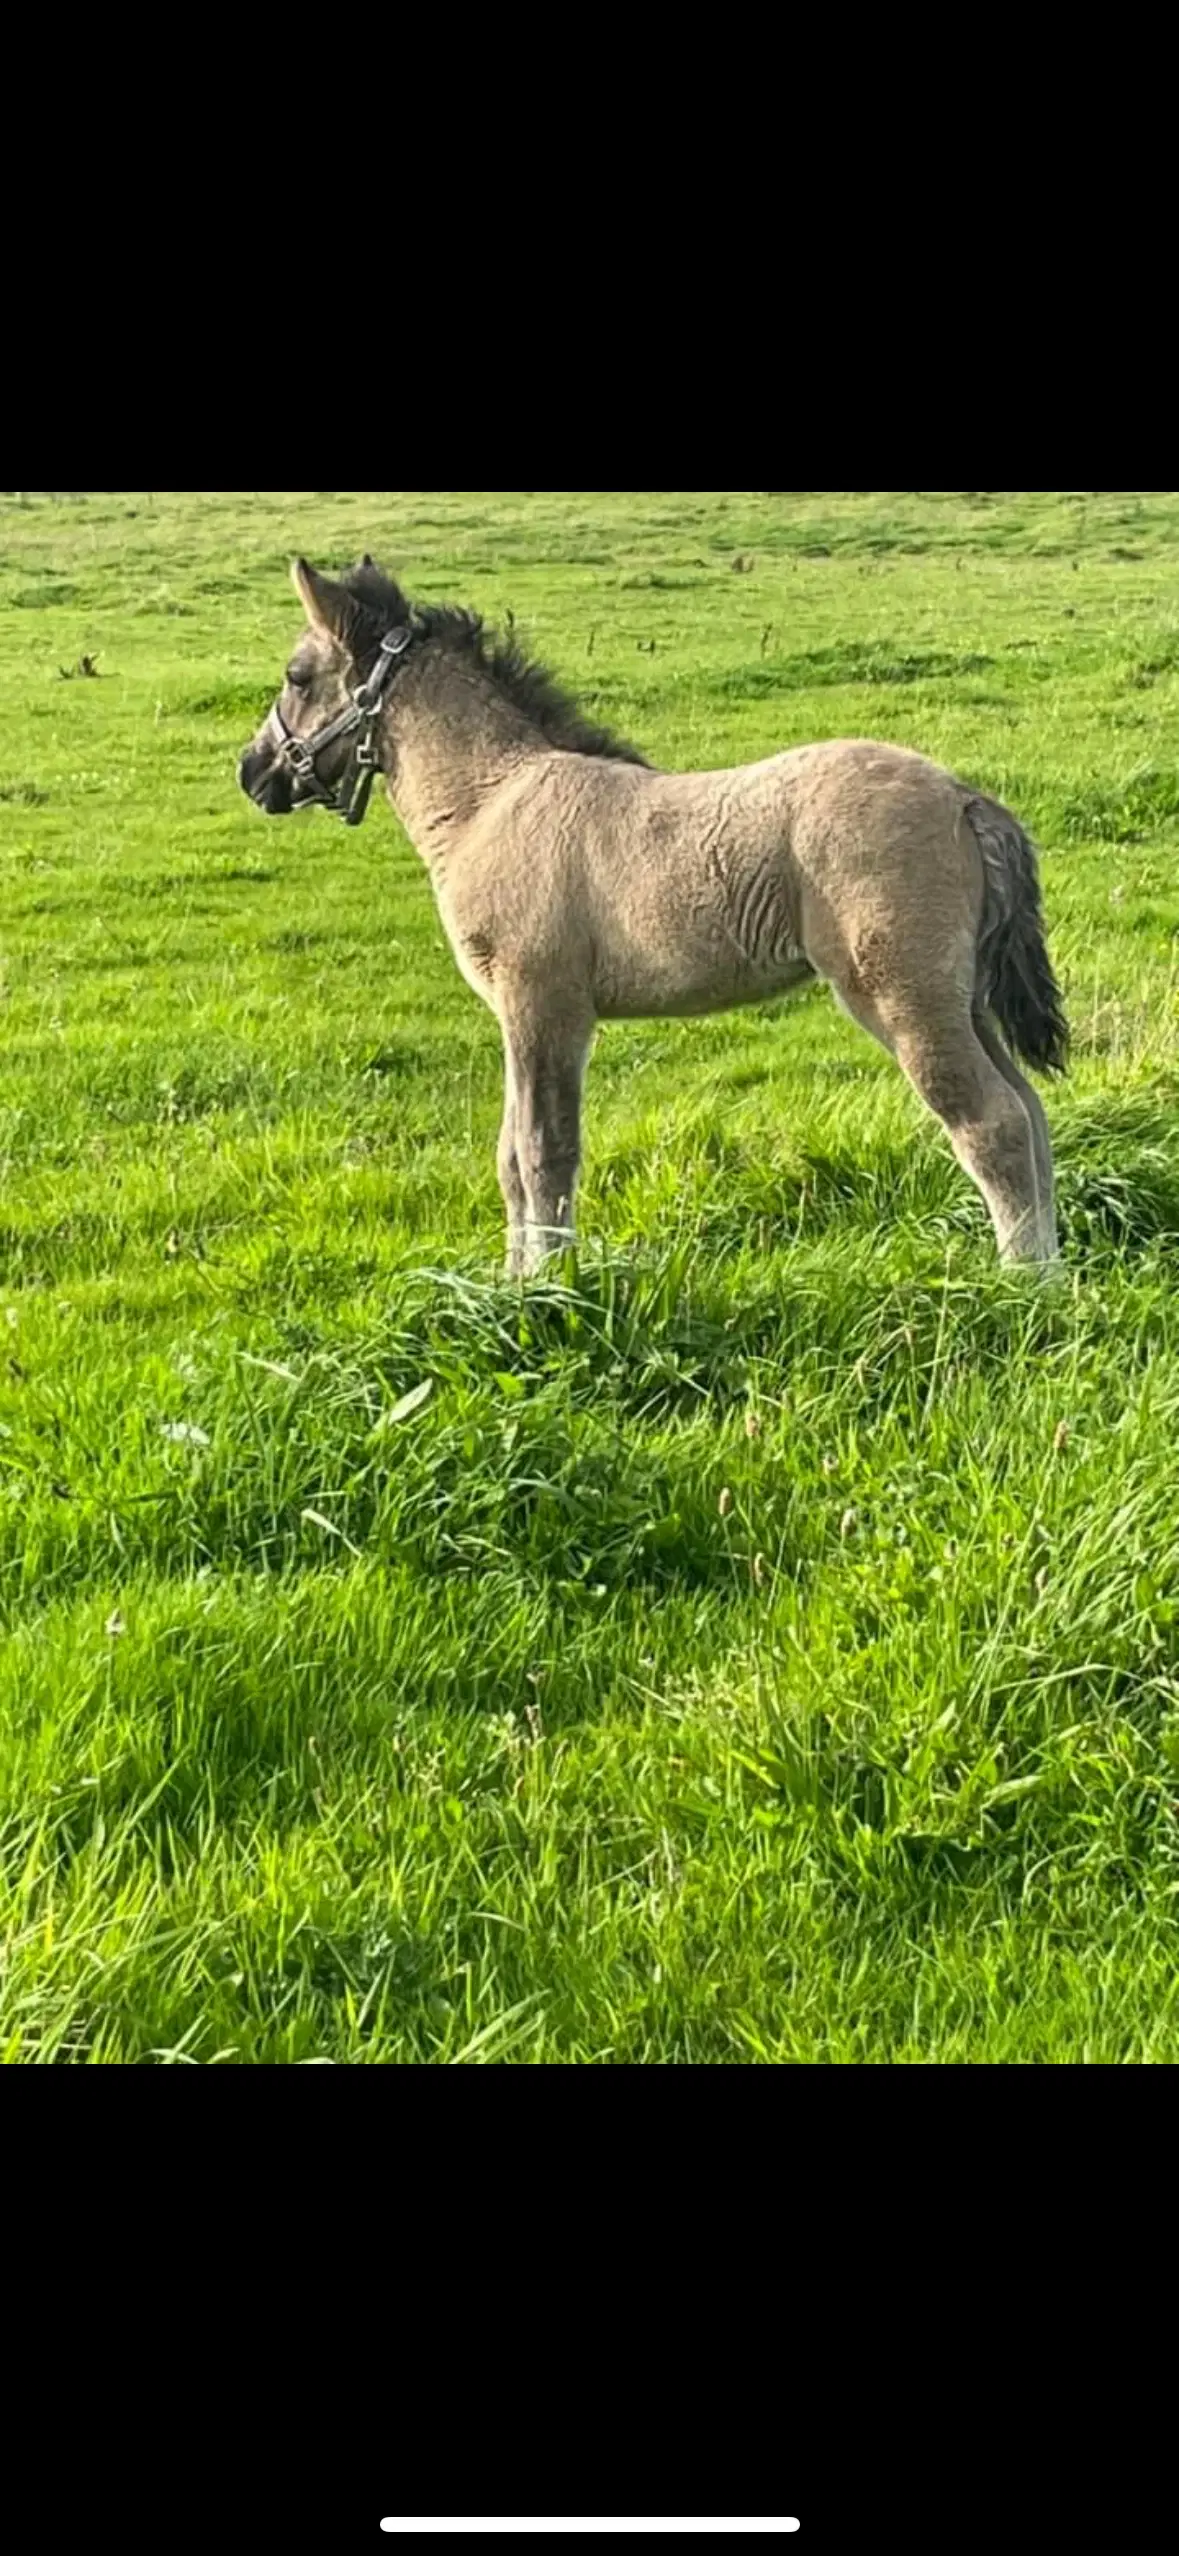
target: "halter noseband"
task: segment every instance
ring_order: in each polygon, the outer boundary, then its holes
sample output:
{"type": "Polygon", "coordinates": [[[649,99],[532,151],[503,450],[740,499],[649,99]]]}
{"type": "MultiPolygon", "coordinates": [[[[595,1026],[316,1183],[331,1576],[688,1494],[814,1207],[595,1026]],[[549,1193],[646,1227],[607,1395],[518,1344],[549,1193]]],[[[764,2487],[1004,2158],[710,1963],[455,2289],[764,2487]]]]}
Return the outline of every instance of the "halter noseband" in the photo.
{"type": "Polygon", "coordinates": [[[302,786],[297,805],[321,804],[337,812],[348,826],[361,824],[378,768],[375,739],[393,666],[405,654],[416,634],[412,623],[384,634],[372,673],[351,695],[348,707],[308,739],[299,739],[288,725],[276,701],[269,716],[278,734],[278,761],[287,763],[302,786]],[[334,791],[324,787],[315,769],[318,757],[331,743],[361,730],[334,791]]]}

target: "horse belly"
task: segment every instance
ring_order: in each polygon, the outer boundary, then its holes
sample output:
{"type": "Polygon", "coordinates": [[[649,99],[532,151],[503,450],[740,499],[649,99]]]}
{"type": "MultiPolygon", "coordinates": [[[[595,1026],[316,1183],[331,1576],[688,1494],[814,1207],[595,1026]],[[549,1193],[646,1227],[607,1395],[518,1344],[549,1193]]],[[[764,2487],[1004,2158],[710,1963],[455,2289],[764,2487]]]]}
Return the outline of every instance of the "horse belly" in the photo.
{"type": "Polygon", "coordinates": [[[664,876],[658,895],[635,895],[628,911],[615,909],[597,940],[596,1005],[600,1018],[691,1016],[770,1000],[806,980],[814,973],[799,940],[780,859],[744,866],[737,877],[714,876],[693,895],[680,881],[664,876]]]}
{"type": "Polygon", "coordinates": [[[600,956],[595,987],[595,1008],[600,1019],[693,1016],[764,1002],[786,993],[814,973],[802,951],[784,952],[771,963],[753,963],[736,950],[694,945],[690,937],[677,933],[666,948],[621,950],[600,956]]]}

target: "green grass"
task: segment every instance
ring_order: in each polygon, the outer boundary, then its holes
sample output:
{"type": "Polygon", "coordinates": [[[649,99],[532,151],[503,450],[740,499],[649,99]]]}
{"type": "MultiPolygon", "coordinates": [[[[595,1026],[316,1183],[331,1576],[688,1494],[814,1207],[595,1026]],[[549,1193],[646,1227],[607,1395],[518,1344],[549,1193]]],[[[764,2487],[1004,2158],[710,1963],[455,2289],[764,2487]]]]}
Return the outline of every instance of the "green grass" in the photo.
{"type": "Polygon", "coordinates": [[[15,2062],[1175,2062],[1179,2050],[1179,495],[112,496],[0,501],[0,1927],[0,2054],[15,2062]],[[1069,1284],[1053,1295],[998,1272],[981,1206],[900,1075],[815,989],[778,1010],[605,1030],[589,1074],[582,1259],[522,1292],[499,1279],[498,1034],[453,968],[419,863],[383,805],[357,836],[321,817],[268,826],[237,792],[234,759],[273,694],[298,618],[286,572],[296,548],[329,565],[371,547],[419,594],[506,615],[583,698],[670,766],[724,765],[826,735],[873,734],[922,748],[1012,804],[1040,841],[1051,940],[1075,1029],[1074,1073],[1050,1094],[1069,1284]]]}

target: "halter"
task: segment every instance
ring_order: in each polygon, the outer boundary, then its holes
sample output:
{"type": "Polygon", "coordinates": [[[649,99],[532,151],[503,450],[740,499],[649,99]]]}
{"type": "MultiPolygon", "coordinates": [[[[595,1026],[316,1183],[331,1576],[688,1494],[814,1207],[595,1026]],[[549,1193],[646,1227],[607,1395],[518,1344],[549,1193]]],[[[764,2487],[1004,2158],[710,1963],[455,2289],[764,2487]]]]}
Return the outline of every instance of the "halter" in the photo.
{"type": "Polygon", "coordinates": [[[416,634],[412,623],[384,634],[371,675],[351,694],[348,707],[308,739],[299,739],[286,722],[276,700],[269,717],[278,735],[278,761],[288,763],[301,786],[297,806],[321,804],[337,812],[350,827],[362,823],[378,767],[375,739],[393,666],[405,654],[416,634]],[[330,744],[361,730],[334,791],[326,789],[315,770],[317,759],[330,744]]]}

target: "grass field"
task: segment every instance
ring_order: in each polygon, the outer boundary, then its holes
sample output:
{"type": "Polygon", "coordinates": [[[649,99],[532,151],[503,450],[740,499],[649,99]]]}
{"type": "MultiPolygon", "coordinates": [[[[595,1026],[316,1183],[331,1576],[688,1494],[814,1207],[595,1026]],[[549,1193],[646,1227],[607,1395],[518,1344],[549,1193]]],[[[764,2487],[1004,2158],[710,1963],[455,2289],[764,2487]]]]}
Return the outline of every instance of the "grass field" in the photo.
{"type": "Polygon", "coordinates": [[[11,497],[0,502],[0,2053],[12,2062],[1172,2062],[1179,2058],[1179,496],[493,495],[11,497]],[[581,1261],[521,1291],[500,1279],[498,1034],[449,958],[423,870],[383,803],[355,835],[321,815],[269,826],[237,791],[234,760],[273,695],[300,618],[287,579],[294,549],[330,566],[369,548],[419,595],[503,615],[599,711],[668,766],[726,765],[820,736],[870,734],[919,747],[1010,802],[1042,845],[1046,916],[1075,1034],[1073,1074],[1048,1092],[1069,1283],[1054,1293],[998,1271],[982,1206],[898,1071],[814,989],[780,1008],[603,1031],[589,1074],[581,1261]]]}

